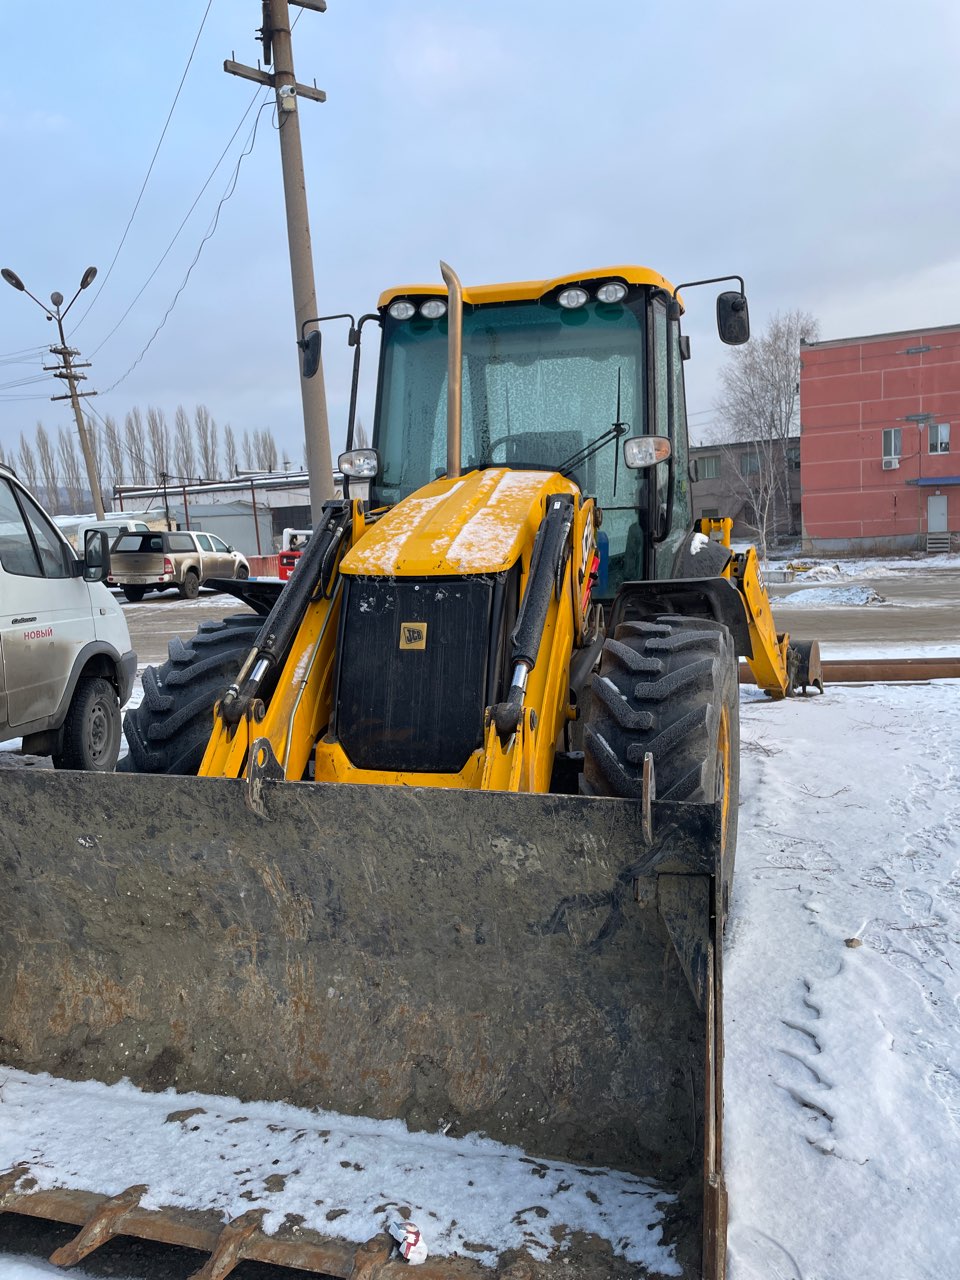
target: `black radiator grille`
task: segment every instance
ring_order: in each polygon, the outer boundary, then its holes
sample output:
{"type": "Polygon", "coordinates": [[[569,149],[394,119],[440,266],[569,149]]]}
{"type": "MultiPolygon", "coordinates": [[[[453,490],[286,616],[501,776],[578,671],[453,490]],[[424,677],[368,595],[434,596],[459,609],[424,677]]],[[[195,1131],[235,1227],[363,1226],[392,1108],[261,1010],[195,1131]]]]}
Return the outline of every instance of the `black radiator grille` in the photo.
{"type": "Polygon", "coordinates": [[[352,764],[365,769],[447,773],[459,773],[474,750],[482,745],[494,580],[486,577],[418,580],[349,577],[347,583],[339,663],[336,734],[352,764]]]}

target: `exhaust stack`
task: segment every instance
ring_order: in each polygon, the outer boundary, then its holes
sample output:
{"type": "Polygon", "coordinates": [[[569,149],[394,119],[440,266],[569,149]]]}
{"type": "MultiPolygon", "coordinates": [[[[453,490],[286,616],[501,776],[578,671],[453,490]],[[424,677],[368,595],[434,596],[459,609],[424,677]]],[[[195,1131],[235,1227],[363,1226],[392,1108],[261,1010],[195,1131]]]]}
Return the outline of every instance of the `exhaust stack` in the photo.
{"type": "Polygon", "coordinates": [[[462,284],[456,272],[447,264],[441,261],[440,266],[442,277],[448,289],[448,390],[447,417],[447,476],[452,478],[461,476],[462,435],[462,284]]]}

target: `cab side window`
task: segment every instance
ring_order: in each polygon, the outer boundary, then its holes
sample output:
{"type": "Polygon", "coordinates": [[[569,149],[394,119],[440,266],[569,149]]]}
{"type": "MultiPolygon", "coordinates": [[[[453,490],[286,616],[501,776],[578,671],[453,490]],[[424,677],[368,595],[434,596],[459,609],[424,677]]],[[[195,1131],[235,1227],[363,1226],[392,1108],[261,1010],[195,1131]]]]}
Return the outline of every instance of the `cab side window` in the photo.
{"type": "Polygon", "coordinates": [[[4,479],[0,484],[0,563],[7,572],[21,576],[59,578],[69,577],[69,571],[63,545],[44,513],[25,492],[19,491],[15,494],[13,486],[4,479]]]}
{"type": "Polygon", "coordinates": [[[197,541],[201,549],[210,552],[214,550],[210,539],[205,533],[197,533],[197,541]]]}

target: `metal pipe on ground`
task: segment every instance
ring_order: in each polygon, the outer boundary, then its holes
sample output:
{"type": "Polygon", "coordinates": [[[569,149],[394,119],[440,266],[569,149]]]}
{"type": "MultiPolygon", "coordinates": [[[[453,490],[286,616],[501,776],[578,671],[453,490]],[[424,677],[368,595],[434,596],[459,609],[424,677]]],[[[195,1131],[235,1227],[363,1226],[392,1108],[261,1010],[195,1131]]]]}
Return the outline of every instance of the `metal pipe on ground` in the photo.
{"type": "MultiPolygon", "coordinates": [[[[859,658],[826,660],[821,663],[825,683],[877,683],[923,681],[938,679],[960,679],[960,656],[955,657],[892,658],[859,658]]],[[[746,663],[740,663],[740,682],[748,684],[755,683],[752,673],[746,663]]]]}

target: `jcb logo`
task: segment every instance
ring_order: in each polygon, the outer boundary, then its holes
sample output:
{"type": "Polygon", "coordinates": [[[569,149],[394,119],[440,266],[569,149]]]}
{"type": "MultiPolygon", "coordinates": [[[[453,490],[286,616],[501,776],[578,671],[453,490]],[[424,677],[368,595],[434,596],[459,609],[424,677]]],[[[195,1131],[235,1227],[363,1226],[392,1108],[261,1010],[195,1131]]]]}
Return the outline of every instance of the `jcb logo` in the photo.
{"type": "Polygon", "coordinates": [[[400,650],[426,650],[427,624],[415,622],[402,622],[400,628],[400,650]]]}

